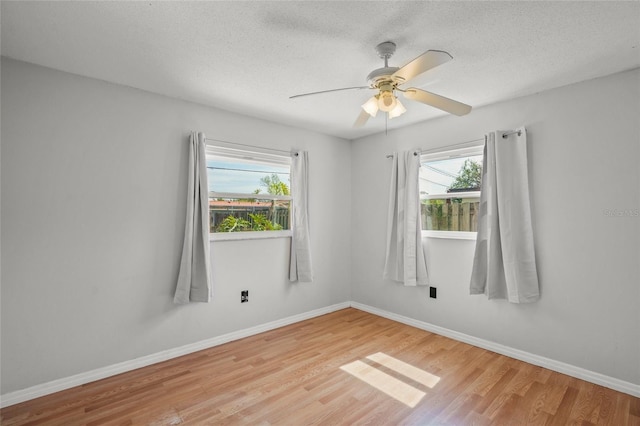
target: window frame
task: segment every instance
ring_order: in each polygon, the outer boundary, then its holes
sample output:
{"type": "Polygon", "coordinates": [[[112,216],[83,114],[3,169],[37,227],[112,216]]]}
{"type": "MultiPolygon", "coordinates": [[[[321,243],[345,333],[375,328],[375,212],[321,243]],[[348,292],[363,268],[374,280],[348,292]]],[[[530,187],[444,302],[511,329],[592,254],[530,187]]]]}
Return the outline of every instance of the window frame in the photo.
{"type": "MultiPolygon", "coordinates": [[[[423,163],[480,155],[484,155],[484,143],[473,143],[459,148],[445,147],[420,154],[420,162],[421,168],[423,163]]],[[[422,229],[421,234],[422,238],[452,239],[461,240],[477,240],[477,231],[455,231],[433,230],[426,230],[422,229]]],[[[425,196],[419,196],[420,201],[427,199],[446,199],[468,197],[480,198],[481,194],[481,190],[476,191],[466,191],[435,194],[429,194],[425,196]]]]}
{"type": "MultiPolygon", "coordinates": [[[[284,238],[290,238],[293,234],[293,230],[292,213],[294,200],[292,195],[283,195],[223,192],[214,191],[210,189],[208,195],[208,199],[218,198],[269,200],[274,201],[281,200],[285,200],[289,201],[289,229],[284,230],[226,232],[209,232],[209,241],[230,241],[263,239],[284,238]]],[[[224,157],[239,160],[245,160],[249,163],[257,163],[277,165],[281,166],[285,165],[289,167],[289,174],[291,171],[291,156],[284,154],[277,154],[255,150],[233,148],[217,145],[207,144],[206,151],[207,160],[212,156],[224,157]]],[[[208,217],[210,221],[210,206],[208,209],[208,217]]],[[[209,229],[212,227],[209,221],[209,229]]]]}

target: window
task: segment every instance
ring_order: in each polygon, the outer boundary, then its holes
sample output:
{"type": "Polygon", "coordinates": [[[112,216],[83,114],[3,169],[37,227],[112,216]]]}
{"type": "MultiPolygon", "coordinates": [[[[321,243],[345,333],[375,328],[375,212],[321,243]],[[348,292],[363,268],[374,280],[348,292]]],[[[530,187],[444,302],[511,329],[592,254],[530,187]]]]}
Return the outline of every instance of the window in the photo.
{"type": "Polygon", "coordinates": [[[481,175],[482,177],[483,145],[426,154],[421,155],[420,182],[420,190],[422,229],[427,236],[451,238],[475,238],[479,208],[481,175]]]}
{"type": "Polygon", "coordinates": [[[207,146],[207,160],[209,196],[210,230],[212,240],[258,238],[290,235],[290,210],[292,199],[290,192],[290,157],[229,148],[207,146]]]}

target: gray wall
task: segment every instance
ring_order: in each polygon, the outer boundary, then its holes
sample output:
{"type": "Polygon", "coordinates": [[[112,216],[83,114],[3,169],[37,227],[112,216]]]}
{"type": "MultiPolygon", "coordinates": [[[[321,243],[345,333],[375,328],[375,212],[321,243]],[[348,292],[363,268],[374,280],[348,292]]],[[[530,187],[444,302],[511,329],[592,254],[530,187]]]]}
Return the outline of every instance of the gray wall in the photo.
{"type": "Polygon", "coordinates": [[[2,127],[1,185],[2,195],[1,347],[2,394],[345,301],[350,299],[350,144],[346,140],[309,132],[3,58],[1,79],[2,127]],[[287,279],[289,248],[287,239],[217,242],[212,244],[214,303],[173,306],[172,298],[182,246],[186,195],[187,139],[190,130],[204,131],[209,137],[282,149],[299,148],[309,150],[311,235],[316,279],[314,283],[290,284],[287,279]],[[250,303],[240,305],[240,289],[250,290],[250,303]]]}
{"type": "Polygon", "coordinates": [[[640,210],[640,70],[634,70],[476,109],[466,117],[449,116],[390,132],[388,136],[376,135],[354,141],[352,147],[352,300],[402,315],[634,383],[640,383],[640,217],[607,217],[604,209],[640,210]],[[484,296],[470,296],[468,289],[474,246],[474,241],[425,238],[431,278],[438,291],[438,299],[429,299],[426,288],[407,288],[381,279],[384,256],[385,233],[385,224],[389,167],[385,155],[395,150],[438,147],[475,139],[490,131],[511,129],[524,124],[528,131],[534,232],[542,296],[540,302],[529,305],[516,305],[501,301],[487,301],[484,296]]]}
{"type": "Polygon", "coordinates": [[[2,59],[1,253],[1,360],[2,394],[349,300],[362,303],[635,383],[640,385],[640,310],[640,217],[606,217],[604,209],[640,209],[640,129],[640,70],[632,71],[474,110],[467,118],[447,117],[351,142],[19,62],[2,59]],[[487,131],[512,128],[524,124],[529,131],[533,214],[542,298],[537,304],[519,306],[467,294],[474,242],[427,239],[428,261],[438,300],[429,299],[426,289],[407,288],[382,280],[389,164],[384,156],[394,150],[443,146],[480,137],[487,131]],[[316,282],[292,285],[287,281],[288,239],[217,242],[213,245],[214,303],[173,306],[172,296],[182,244],[188,131],[201,130],[211,137],[281,149],[302,148],[311,152],[311,226],[316,282]],[[250,303],[239,304],[240,289],[250,289],[250,303]]]}

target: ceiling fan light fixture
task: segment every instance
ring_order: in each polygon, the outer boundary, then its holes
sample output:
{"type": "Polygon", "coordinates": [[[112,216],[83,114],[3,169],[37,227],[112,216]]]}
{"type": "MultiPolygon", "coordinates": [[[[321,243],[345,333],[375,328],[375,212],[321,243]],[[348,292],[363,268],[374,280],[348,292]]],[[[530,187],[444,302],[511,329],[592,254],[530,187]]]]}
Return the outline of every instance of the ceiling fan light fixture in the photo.
{"type": "Polygon", "coordinates": [[[392,110],[388,112],[389,119],[392,119],[398,117],[406,112],[406,109],[402,104],[399,99],[396,98],[396,105],[392,110]]]}
{"type": "Polygon", "coordinates": [[[378,100],[378,105],[379,109],[385,112],[390,112],[395,108],[397,104],[397,100],[392,91],[381,91],[378,100]]]}
{"type": "Polygon", "coordinates": [[[367,112],[371,117],[375,117],[376,116],[379,109],[378,102],[378,95],[374,96],[373,96],[362,105],[363,110],[367,112]]]}

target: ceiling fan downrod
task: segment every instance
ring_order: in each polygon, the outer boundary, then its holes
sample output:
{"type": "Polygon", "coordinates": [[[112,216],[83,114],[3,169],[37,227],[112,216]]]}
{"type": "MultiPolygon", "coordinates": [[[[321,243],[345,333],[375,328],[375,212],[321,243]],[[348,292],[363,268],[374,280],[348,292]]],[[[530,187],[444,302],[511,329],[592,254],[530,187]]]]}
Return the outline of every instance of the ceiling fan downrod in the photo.
{"type": "Polygon", "coordinates": [[[395,80],[391,77],[400,67],[388,67],[388,59],[393,55],[396,49],[396,44],[390,41],[386,41],[377,45],[375,49],[378,54],[384,61],[384,67],[373,70],[367,77],[367,81],[372,88],[380,88],[381,85],[391,83],[394,87],[401,82],[395,80]]]}

